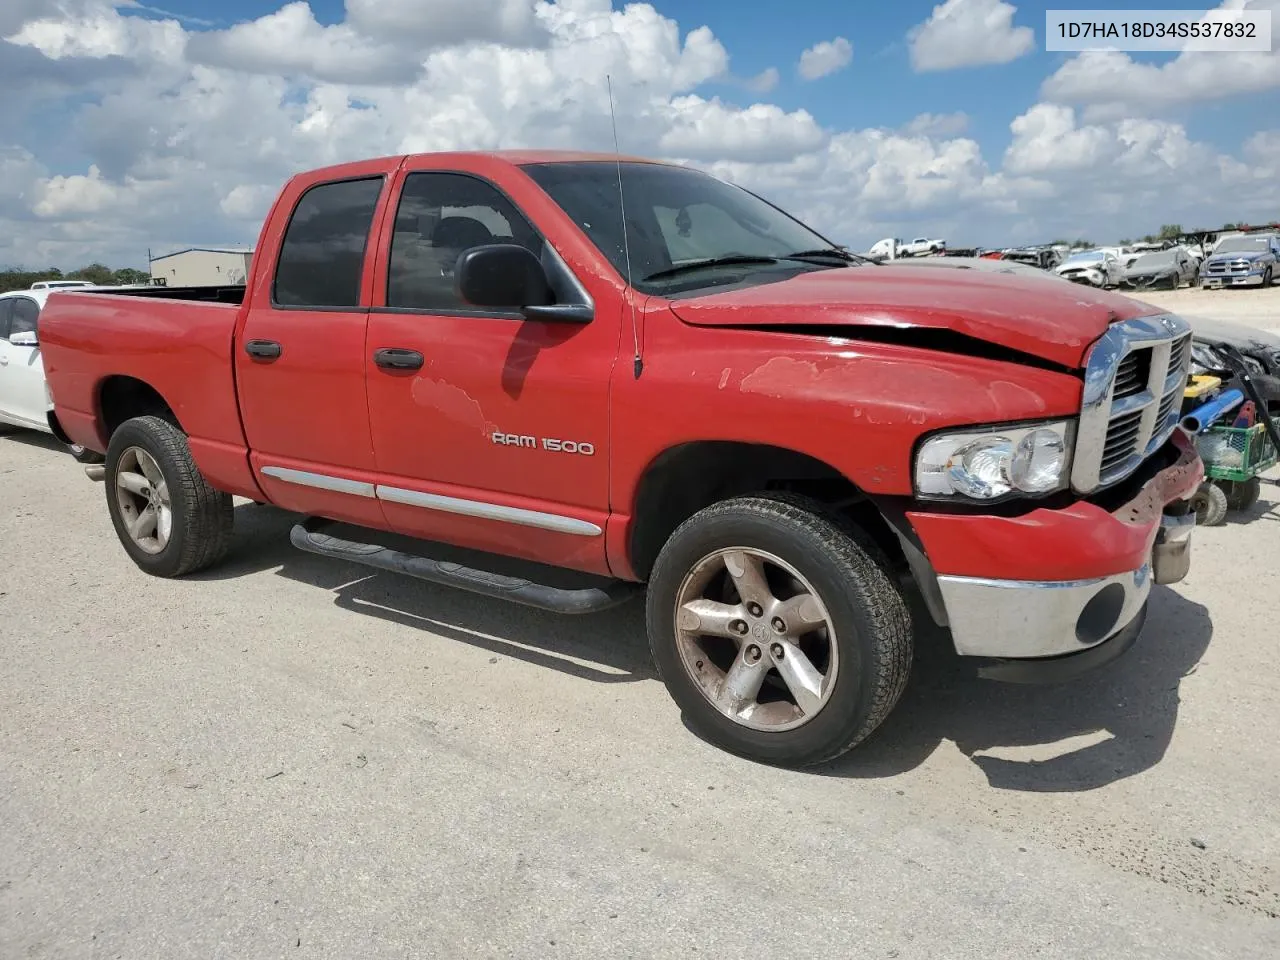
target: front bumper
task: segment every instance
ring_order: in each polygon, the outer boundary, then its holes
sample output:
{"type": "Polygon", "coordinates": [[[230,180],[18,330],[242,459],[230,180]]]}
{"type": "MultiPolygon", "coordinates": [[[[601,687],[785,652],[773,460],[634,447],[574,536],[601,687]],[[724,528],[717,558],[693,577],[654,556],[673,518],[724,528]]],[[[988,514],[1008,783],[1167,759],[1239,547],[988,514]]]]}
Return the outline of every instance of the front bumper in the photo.
{"type": "Polygon", "coordinates": [[[1214,288],[1228,286],[1261,286],[1263,282],[1263,271],[1259,270],[1258,272],[1245,274],[1226,274],[1200,275],[1200,285],[1204,288],[1214,288]]]}
{"type": "Polygon", "coordinates": [[[926,514],[907,514],[935,568],[937,591],[957,652],[965,656],[1016,660],[1064,657],[1088,651],[1122,635],[1144,612],[1152,584],[1178,582],[1189,570],[1191,535],[1196,520],[1187,503],[1203,478],[1203,466],[1189,438],[1180,428],[1170,441],[1177,450],[1176,460],[1150,478],[1133,498],[1112,512],[1085,501],[1060,510],[1037,510],[1018,518],[967,515],[932,518],[926,514]],[[967,561],[951,539],[958,536],[968,542],[967,561]],[[1027,573],[1016,579],[994,575],[997,569],[1027,573]]]}

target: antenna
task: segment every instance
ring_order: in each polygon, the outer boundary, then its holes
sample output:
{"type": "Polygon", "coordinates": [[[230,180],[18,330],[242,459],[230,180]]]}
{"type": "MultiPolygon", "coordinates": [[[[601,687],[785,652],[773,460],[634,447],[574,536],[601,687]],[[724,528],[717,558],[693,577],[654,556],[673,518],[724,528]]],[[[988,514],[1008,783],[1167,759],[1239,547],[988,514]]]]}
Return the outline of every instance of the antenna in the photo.
{"type": "Polygon", "coordinates": [[[618,182],[624,255],[626,267],[627,295],[629,301],[634,350],[633,369],[634,378],[638,380],[643,368],[643,362],[641,354],[635,306],[631,259],[630,254],[622,177],[621,158],[619,147],[611,84],[611,75],[606,76],[618,182]]]}

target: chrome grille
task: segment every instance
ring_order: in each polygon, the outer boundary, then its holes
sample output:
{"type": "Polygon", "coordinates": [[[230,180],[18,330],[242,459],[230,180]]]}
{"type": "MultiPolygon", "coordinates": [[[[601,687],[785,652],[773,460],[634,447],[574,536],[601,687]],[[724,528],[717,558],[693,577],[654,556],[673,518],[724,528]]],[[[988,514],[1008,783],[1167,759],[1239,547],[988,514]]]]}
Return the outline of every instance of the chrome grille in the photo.
{"type": "Polygon", "coordinates": [[[1125,478],[1166,441],[1177,425],[1177,416],[1191,361],[1189,324],[1174,315],[1137,318],[1112,325],[1090,351],[1086,363],[1084,393],[1071,484],[1077,492],[1087,493],[1125,478]]]}

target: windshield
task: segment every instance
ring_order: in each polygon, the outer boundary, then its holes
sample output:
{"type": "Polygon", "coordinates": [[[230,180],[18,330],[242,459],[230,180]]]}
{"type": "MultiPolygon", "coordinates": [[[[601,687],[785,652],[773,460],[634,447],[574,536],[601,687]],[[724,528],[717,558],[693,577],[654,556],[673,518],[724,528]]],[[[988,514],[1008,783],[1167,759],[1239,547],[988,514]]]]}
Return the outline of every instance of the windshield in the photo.
{"type": "Polygon", "coordinates": [[[690,168],[647,163],[625,162],[620,165],[627,224],[625,245],[620,227],[622,219],[619,198],[619,164],[608,160],[578,162],[529,164],[522,168],[578,225],[623,277],[627,276],[627,245],[629,249],[633,285],[643,292],[669,294],[673,292],[742,281],[744,272],[755,282],[786,279],[798,272],[847,266],[846,262],[810,262],[772,259],[832,248],[831,242],[773,206],[745,190],[690,168]],[[751,258],[751,262],[739,262],[673,273],[672,268],[720,258],[751,258]]]}
{"type": "Polygon", "coordinates": [[[1130,270],[1137,271],[1173,266],[1175,261],[1172,250],[1149,254],[1138,257],[1130,266],[1130,270]]]}
{"type": "Polygon", "coordinates": [[[1084,252],[1071,255],[1066,262],[1069,263],[1091,263],[1103,261],[1104,256],[1101,252],[1084,252]]]}
{"type": "Polygon", "coordinates": [[[1269,236],[1252,237],[1244,236],[1224,238],[1214,247],[1214,253],[1257,252],[1265,251],[1268,247],[1269,236]]]}

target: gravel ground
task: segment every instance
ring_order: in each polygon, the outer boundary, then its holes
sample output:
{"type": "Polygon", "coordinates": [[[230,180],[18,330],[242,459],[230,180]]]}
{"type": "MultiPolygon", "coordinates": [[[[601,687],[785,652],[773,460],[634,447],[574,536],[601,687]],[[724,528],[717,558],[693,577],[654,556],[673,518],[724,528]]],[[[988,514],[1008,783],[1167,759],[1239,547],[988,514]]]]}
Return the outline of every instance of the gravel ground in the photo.
{"type": "Polygon", "coordinates": [[[1176,291],[1154,291],[1142,293],[1136,299],[1189,316],[1200,316],[1254,326],[1280,334],[1280,285],[1267,288],[1247,288],[1216,290],[1184,287],[1176,291]]]}
{"type": "Polygon", "coordinates": [[[1142,643],[1112,668],[1060,688],[1022,688],[979,683],[928,641],[903,704],[873,739],[831,768],[801,774],[752,765],[707,747],[687,732],[649,665],[639,603],[586,619],[557,618],[295,552],[286,543],[291,517],[267,507],[240,505],[236,553],[222,570],[181,582],[147,578],[128,561],[110,528],[102,493],[52,441],[29,434],[0,438],[0,472],[9,506],[0,518],[0,852],[0,958],[670,957],[799,955],[886,958],[1078,957],[1273,958],[1280,955],[1280,769],[1272,734],[1280,725],[1273,603],[1280,586],[1280,486],[1269,485],[1253,514],[1196,533],[1193,574],[1175,590],[1158,587],[1142,643]]]}

